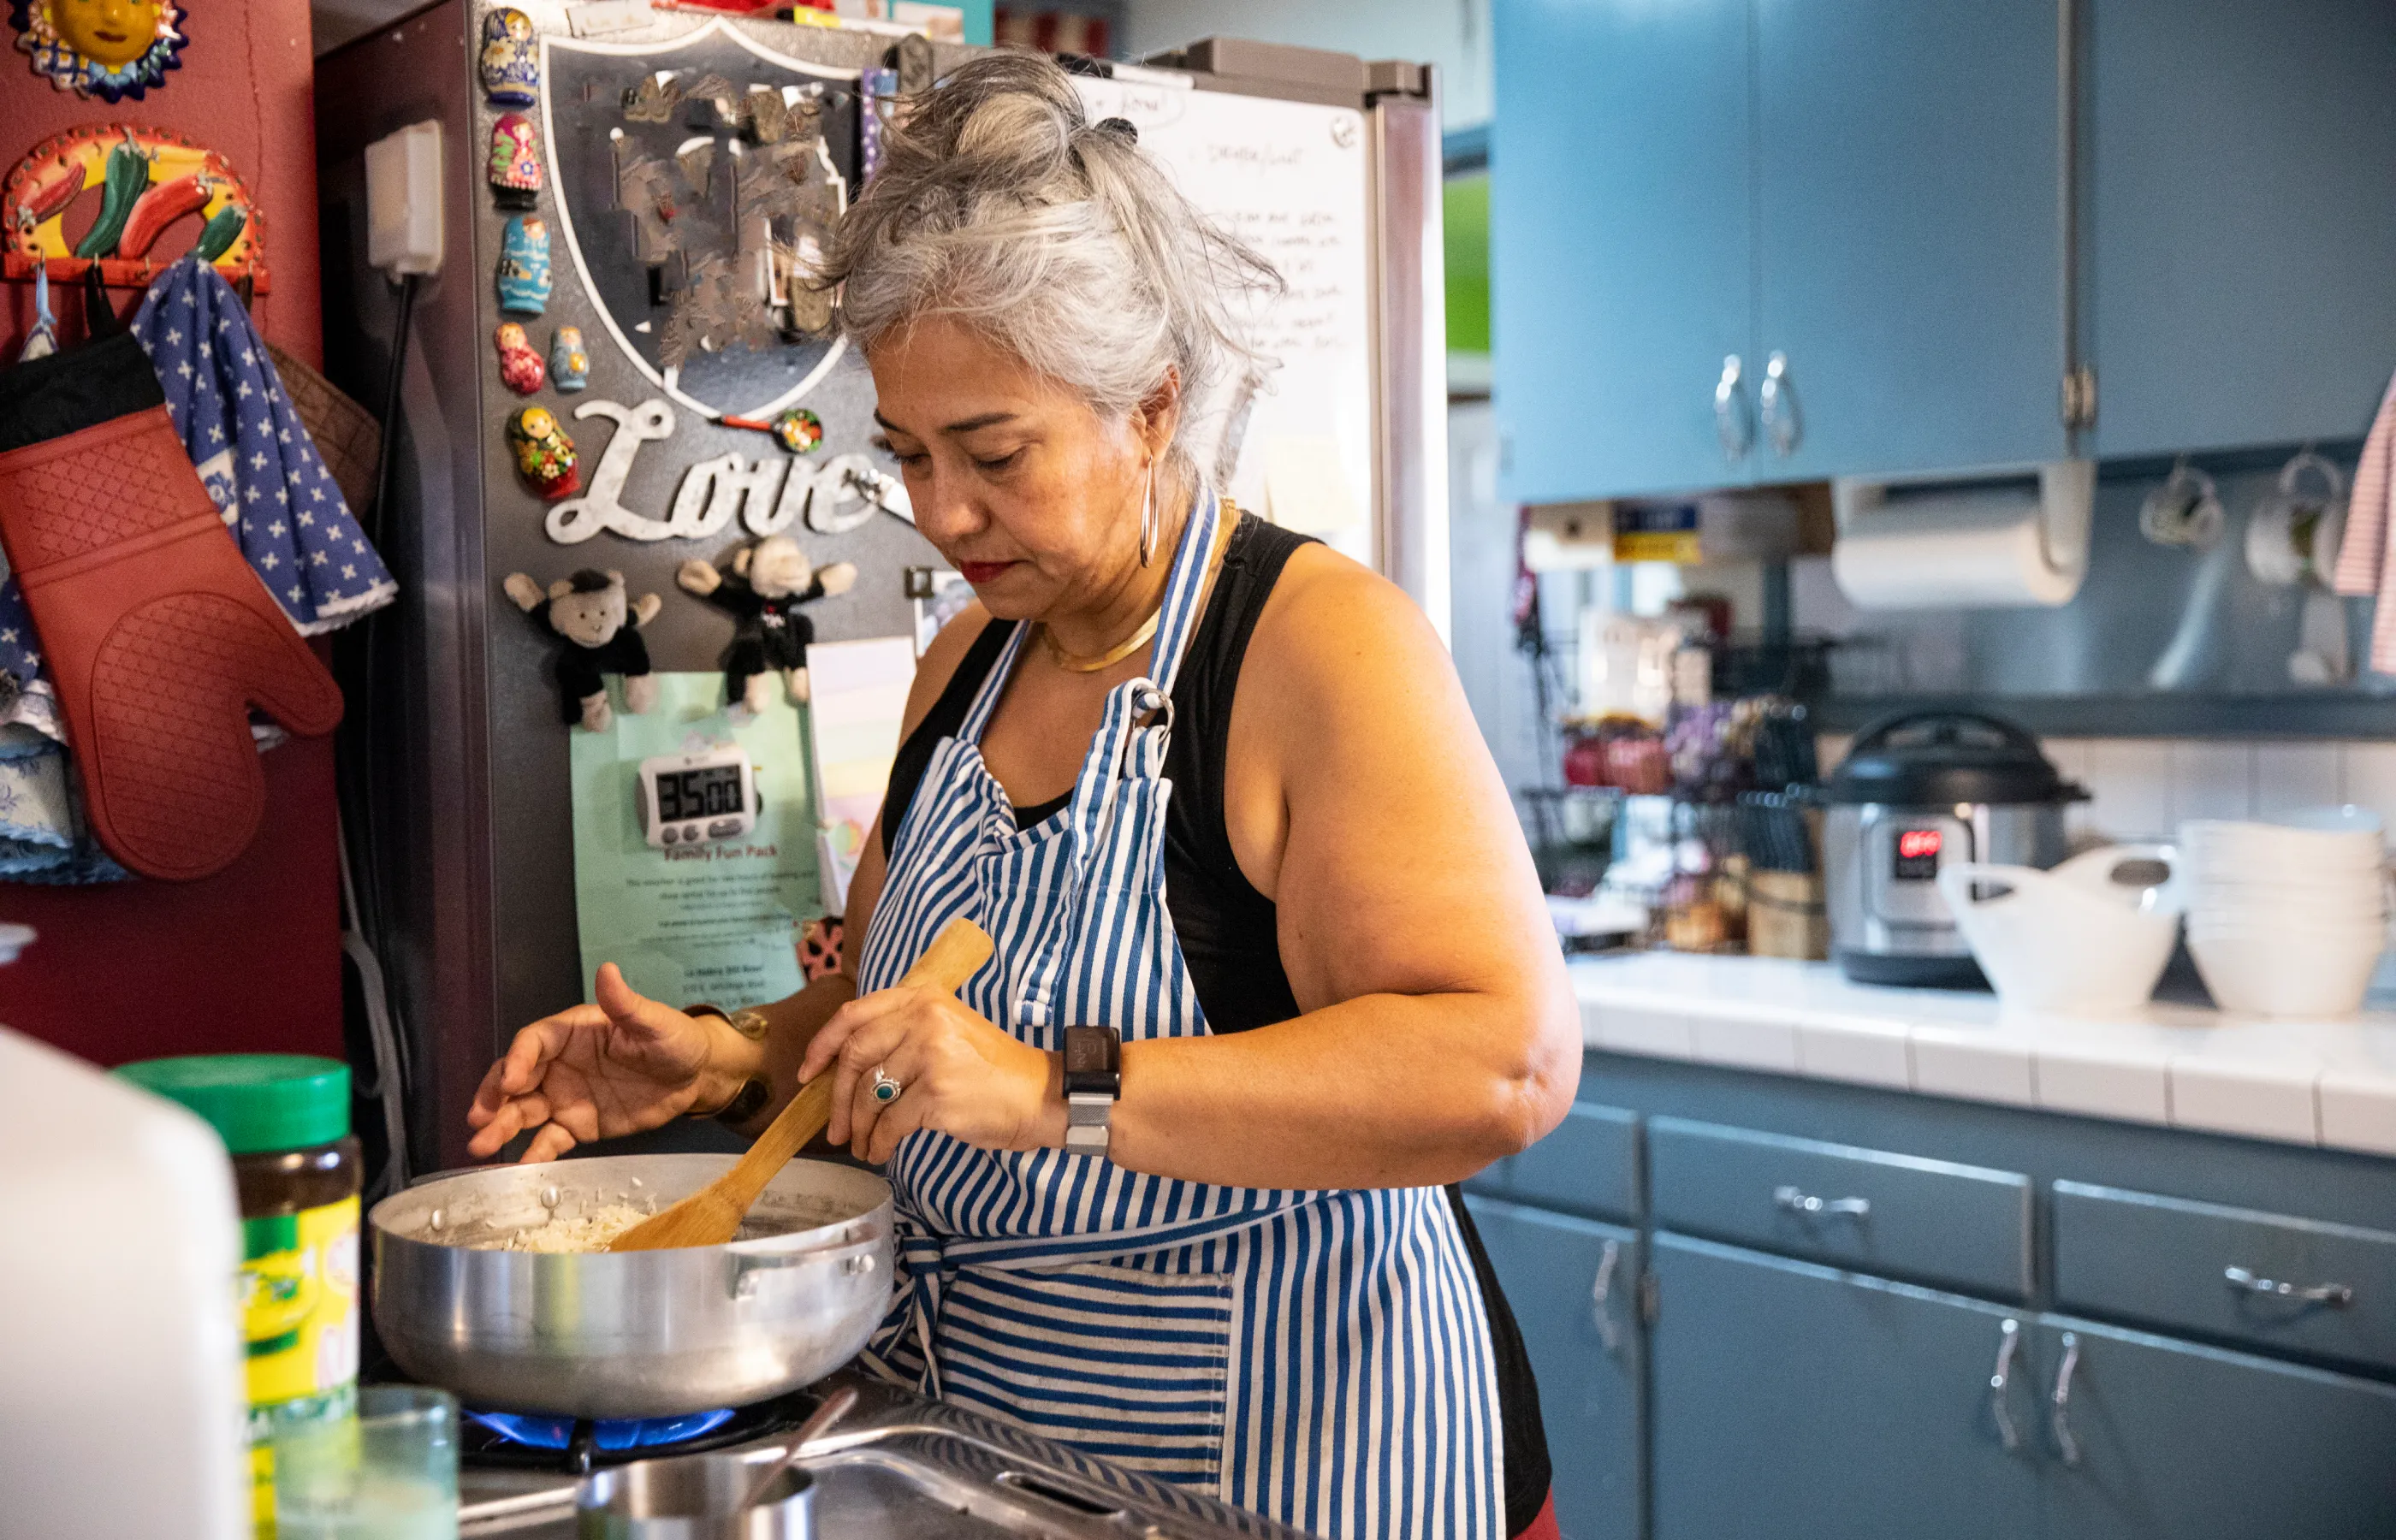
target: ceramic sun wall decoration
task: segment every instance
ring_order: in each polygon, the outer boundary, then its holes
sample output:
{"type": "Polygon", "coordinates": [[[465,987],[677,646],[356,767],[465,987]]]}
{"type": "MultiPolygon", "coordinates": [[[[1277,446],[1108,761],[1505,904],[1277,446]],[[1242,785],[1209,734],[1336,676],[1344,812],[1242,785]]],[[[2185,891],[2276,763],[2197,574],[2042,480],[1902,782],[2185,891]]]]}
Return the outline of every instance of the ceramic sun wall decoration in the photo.
{"type": "Polygon", "coordinates": [[[18,34],[17,46],[30,56],[33,72],[49,79],[57,88],[114,103],[124,99],[141,100],[148,89],[165,85],[166,71],[180,67],[180,53],[188,41],[180,28],[186,12],[162,0],[10,0],[10,22],[18,34]]]}
{"type": "Polygon", "coordinates": [[[222,155],[166,130],[105,122],[73,128],[36,147],[0,183],[0,268],[9,279],[27,279],[43,264],[55,281],[80,279],[89,262],[99,263],[103,282],[115,286],[145,286],[188,249],[213,265],[230,281],[250,280],[254,292],[268,292],[261,219],[250,192],[222,155]]]}

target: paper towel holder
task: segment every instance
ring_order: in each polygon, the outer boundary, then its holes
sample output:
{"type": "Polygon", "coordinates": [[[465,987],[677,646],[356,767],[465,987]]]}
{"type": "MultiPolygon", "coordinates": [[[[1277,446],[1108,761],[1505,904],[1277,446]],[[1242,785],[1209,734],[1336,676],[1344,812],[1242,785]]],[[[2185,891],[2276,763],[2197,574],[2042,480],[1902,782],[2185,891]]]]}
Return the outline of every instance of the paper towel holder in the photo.
{"type": "Polygon", "coordinates": [[[1894,511],[1913,499],[1968,498],[2036,488],[2040,554],[2053,581],[2065,586],[2057,603],[2066,603],[2084,577],[2090,548],[2096,469],[2092,459],[2074,458],[1962,472],[1932,471],[1888,477],[1840,477],[1831,482],[1834,525],[1842,538],[1863,516],[1894,511]]]}

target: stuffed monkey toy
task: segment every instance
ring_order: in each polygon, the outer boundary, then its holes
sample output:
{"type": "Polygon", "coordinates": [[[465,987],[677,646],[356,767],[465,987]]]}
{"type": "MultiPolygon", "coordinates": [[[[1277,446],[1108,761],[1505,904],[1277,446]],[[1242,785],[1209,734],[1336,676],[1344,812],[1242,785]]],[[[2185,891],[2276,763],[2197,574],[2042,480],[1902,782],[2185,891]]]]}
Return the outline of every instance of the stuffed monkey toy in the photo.
{"type": "Polygon", "coordinates": [[[727,698],[756,714],[770,701],[770,672],[782,674],[792,702],[805,704],[810,697],[806,650],[814,638],[814,622],[800,607],[818,599],[847,592],[855,584],[856,567],[844,562],[817,570],[794,539],[776,534],[739,548],[729,560],[730,579],[703,559],[686,560],[677,571],[680,587],[725,609],[736,618],[736,632],[725,658],[727,698]]]}
{"type": "Polygon", "coordinates": [[[512,574],[503,581],[506,593],[527,616],[541,610],[547,626],[568,644],[555,659],[563,723],[594,732],[607,731],[613,719],[603,676],[610,672],[624,675],[626,710],[643,715],[656,704],[657,687],[647,650],[637,631],[662,608],[657,594],[644,595],[636,604],[629,602],[622,573],[584,569],[552,582],[545,591],[527,574],[512,574]]]}

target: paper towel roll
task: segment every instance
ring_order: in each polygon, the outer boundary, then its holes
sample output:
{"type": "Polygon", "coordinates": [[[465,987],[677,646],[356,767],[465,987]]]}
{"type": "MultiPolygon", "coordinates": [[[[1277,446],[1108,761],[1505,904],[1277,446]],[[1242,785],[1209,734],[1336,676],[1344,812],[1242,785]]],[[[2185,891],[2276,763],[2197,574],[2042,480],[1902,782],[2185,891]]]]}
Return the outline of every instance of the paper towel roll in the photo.
{"type": "Polygon", "coordinates": [[[2020,477],[1996,484],[1905,487],[1843,482],[1833,488],[1841,517],[1832,554],[1833,578],[1851,603],[1863,609],[2059,606],[2074,597],[2086,572],[2088,501],[2093,492],[2093,468],[2083,461],[2041,468],[2035,482],[2020,477]]]}

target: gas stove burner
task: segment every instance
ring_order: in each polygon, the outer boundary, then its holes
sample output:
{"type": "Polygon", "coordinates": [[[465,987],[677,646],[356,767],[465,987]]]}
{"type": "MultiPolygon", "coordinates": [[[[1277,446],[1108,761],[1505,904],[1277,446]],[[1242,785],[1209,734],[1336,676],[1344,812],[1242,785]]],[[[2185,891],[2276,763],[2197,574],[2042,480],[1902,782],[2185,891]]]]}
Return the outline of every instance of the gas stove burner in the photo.
{"type": "Polygon", "coordinates": [[[744,1407],[648,1419],[595,1420],[552,1415],[468,1410],[461,1431],[460,1454],[466,1464],[484,1467],[543,1469],[579,1475],[596,1467],[657,1456],[693,1454],[734,1445],[794,1428],[815,1406],[815,1400],[801,1391],[744,1407]]]}
{"type": "MultiPolygon", "coordinates": [[[[639,1450],[676,1443],[704,1436],[735,1416],[729,1407],[679,1416],[641,1419],[599,1420],[589,1424],[595,1450],[611,1453],[639,1450]]],[[[468,1412],[467,1416],[509,1441],[544,1450],[568,1450],[583,1420],[569,1417],[499,1412],[468,1412]]]]}

